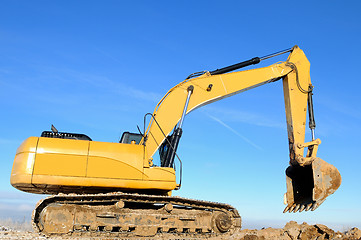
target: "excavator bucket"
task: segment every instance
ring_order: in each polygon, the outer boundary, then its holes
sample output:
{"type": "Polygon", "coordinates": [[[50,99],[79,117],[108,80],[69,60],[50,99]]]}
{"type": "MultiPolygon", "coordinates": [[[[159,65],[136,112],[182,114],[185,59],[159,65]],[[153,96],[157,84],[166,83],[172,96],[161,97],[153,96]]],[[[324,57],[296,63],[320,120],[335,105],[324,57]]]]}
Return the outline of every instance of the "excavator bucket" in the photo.
{"type": "Polygon", "coordinates": [[[313,211],[321,205],[329,195],[333,194],[339,187],[341,183],[341,176],[337,168],[321,159],[317,157],[310,165],[300,166],[289,166],[286,170],[287,191],[285,195],[285,203],[287,206],[284,210],[284,212],[294,212],[306,210],[306,211],[310,210],[313,211]]]}

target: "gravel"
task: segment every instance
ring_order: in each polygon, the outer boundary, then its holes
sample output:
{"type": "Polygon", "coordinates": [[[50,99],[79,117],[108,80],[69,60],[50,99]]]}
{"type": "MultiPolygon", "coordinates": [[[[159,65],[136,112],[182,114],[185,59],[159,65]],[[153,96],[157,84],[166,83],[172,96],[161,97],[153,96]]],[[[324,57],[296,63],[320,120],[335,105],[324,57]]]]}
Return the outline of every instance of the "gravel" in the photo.
{"type": "MultiPolygon", "coordinates": [[[[338,240],[361,240],[361,230],[357,228],[353,228],[343,232],[336,232],[326,226],[321,224],[309,225],[306,223],[299,224],[294,221],[290,221],[282,228],[277,229],[273,228],[266,228],[259,230],[253,230],[245,229],[235,233],[232,237],[226,239],[234,240],[276,240],[274,239],[281,240],[323,240],[327,239],[338,240]]],[[[30,231],[18,231],[10,229],[9,227],[0,225],[0,239],[32,239],[36,240],[45,239],[53,240],[72,239],[86,240],[91,238],[82,237],[62,238],[60,237],[48,238],[30,231]]],[[[112,239],[106,236],[101,238],[99,237],[90,239],[112,239]]],[[[168,239],[190,239],[177,236],[176,238],[165,238],[168,239]]],[[[138,239],[162,239],[160,238],[135,238],[138,239]]],[[[213,240],[220,239],[224,239],[226,238],[208,238],[213,240]]],[[[127,238],[125,239],[129,240],[131,239],[127,238]]]]}

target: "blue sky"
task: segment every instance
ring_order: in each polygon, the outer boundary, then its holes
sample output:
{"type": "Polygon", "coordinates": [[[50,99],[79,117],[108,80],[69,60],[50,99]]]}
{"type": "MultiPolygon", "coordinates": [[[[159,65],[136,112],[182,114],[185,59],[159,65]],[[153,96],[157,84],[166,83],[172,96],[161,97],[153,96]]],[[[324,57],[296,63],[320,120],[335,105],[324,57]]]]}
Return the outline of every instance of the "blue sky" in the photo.
{"type": "MultiPolygon", "coordinates": [[[[343,179],[340,189],[314,212],[291,214],[283,214],[283,195],[286,190],[284,169],[288,166],[288,147],[283,98],[281,82],[269,84],[204,107],[187,115],[184,125],[184,132],[178,151],[184,163],[183,188],[174,195],[230,203],[238,209],[243,219],[244,227],[282,226],[291,220],[322,223],[338,229],[355,226],[361,228],[360,175],[361,164],[359,152],[361,129],[361,106],[359,70],[361,50],[361,1],[355,1],[159,1],[2,1],[0,9],[0,101],[1,116],[0,133],[0,218],[29,216],[37,200],[45,196],[23,193],[11,187],[9,181],[15,150],[28,136],[38,136],[53,124],[61,131],[84,133],[97,141],[117,142],[123,131],[136,131],[136,124],[142,127],[144,114],[153,110],[157,102],[168,90],[193,72],[216,69],[258,56],[262,56],[297,45],[304,50],[311,63],[311,79],[315,87],[314,98],[317,137],[322,139],[317,156],[338,167],[343,179]]],[[[262,66],[286,59],[282,56],[265,62],[262,66]]]]}

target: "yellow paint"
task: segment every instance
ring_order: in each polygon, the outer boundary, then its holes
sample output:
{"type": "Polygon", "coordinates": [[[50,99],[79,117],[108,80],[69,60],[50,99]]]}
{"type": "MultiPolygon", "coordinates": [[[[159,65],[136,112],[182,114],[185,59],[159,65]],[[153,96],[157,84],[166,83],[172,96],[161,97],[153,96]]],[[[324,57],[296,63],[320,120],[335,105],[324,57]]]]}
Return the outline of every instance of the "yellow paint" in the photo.
{"type": "MultiPolygon", "coordinates": [[[[309,68],[309,63],[302,50],[295,46],[287,61],[272,65],[267,67],[216,75],[211,75],[207,73],[201,76],[183,81],[168,91],[156,107],[153,113],[166,136],[171,132],[180,119],[185,101],[187,96],[187,87],[193,84],[194,88],[187,110],[188,113],[197,108],[205,105],[214,102],[271,82],[284,77],[284,83],[287,87],[284,88],[285,94],[285,98],[290,100],[286,104],[287,120],[293,115],[291,122],[295,120],[293,126],[300,133],[297,139],[301,141],[304,136],[305,128],[302,126],[298,126],[298,122],[305,122],[306,116],[306,111],[301,112],[297,109],[307,109],[307,94],[301,93],[297,87],[295,79],[296,74],[289,64],[291,62],[297,66],[300,81],[303,88],[307,89],[310,83],[309,68]],[[207,91],[209,84],[213,85],[211,91],[207,91]]],[[[147,128],[146,154],[145,159],[151,158],[165,139],[164,135],[157,125],[152,120],[147,128]]]]}
{"type": "MultiPolygon", "coordinates": [[[[171,191],[177,187],[174,168],[151,167],[152,157],[165,138],[158,127],[152,120],[147,130],[148,139],[144,145],[100,142],[64,139],[30,137],[18,148],[15,158],[11,178],[11,184],[21,190],[41,193],[46,189],[52,189],[56,192],[58,187],[85,187],[110,188],[131,190],[138,189],[142,190],[149,189],[171,191]]],[[[300,85],[307,90],[310,83],[309,69],[310,65],[305,55],[298,47],[294,48],[287,61],[272,65],[267,67],[212,76],[208,73],[193,79],[186,80],[171,89],[158,104],[153,114],[161,126],[166,136],[170,133],[181,117],[187,94],[187,88],[191,85],[195,86],[189,102],[187,113],[197,108],[233,95],[265,84],[283,78],[284,92],[288,133],[292,143],[290,147],[291,159],[298,155],[303,155],[304,148],[296,148],[297,144],[304,142],[307,102],[307,94],[301,91],[296,82],[296,68],[300,85]],[[207,89],[210,84],[214,85],[211,90],[207,89]]]]}
{"type": "MultiPolygon", "coordinates": [[[[128,189],[138,189],[142,190],[147,189],[152,189],[156,190],[161,189],[161,190],[170,191],[175,189],[176,185],[175,181],[148,181],[127,179],[109,178],[97,178],[89,177],[85,178],[79,177],[52,176],[51,176],[47,175],[34,175],[33,178],[33,190],[38,193],[42,193],[45,184],[48,188],[52,186],[56,187],[59,186],[72,188],[76,190],[80,187],[106,188],[130,190],[128,189]],[[40,189],[36,189],[37,185],[40,189]]],[[[174,176],[169,180],[175,180],[174,176]]]]}
{"type": "Polygon", "coordinates": [[[36,148],[38,139],[37,137],[31,137],[27,139],[19,146],[17,150],[14,161],[10,181],[12,185],[16,184],[24,184],[31,183],[33,168],[35,157],[36,148]]]}
{"type": "Polygon", "coordinates": [[[36,157],[34,167],[34,175],[72,176],[80,176],[85,177],[86,175],[87,159],[88,155],[89,141],[75,140],[69,139],[47,138],[39,138],[36,157]]]}
{"type": "Polygon", "coordinates": [[[171,181],[175,182],[175,171],[173,168],[159,167],[154,167],[150,168],[145,168],[144,171],[144,175],[143,179],[145,180],[158,181],[171,181]]]}
{"type": "Polygon", "coordinates": [[[11,178],[11,184],[18,189],[29,192],[40,193],[51,193],[59,191],[59,187],[63,188],[72,189],[76,192],[80,187],[97,188],[110,188],[119,190],[140,189],[170,191],[176,188],[175,170],[171,168],[163,168],[157,167],[143,168],[144,149],[144,145],[99,142],[78,140],[30,137],[18,148],[14,162],[11,178]]]}
{"type": "Polygon", "coordinates": [[[143,173],[143,145],[127,144],[116,143],[98,142],[90,142],[88,164],[87,177],[112,178],[132,179],[136,179],[141,180],[143,173]]]}
{"type": "Polygon", "coordinates": [[[297,145],[305,143],[305,126],[307,111],[307,105],[308,93],[302,90],[308,91],[311,85],[310,74],[310,64],[302,50],[296,48],[288,58],[286,64],[291,67],[294,66],[294,70],[284,77],[283,82],[284,95],[286,114],[288,136],[290,144],[290,158],[291,162],[304,155],[304,148],[298,148],[297,145]],[[297,83],[297,74],[298,78],[299,86],[297,83]]]}

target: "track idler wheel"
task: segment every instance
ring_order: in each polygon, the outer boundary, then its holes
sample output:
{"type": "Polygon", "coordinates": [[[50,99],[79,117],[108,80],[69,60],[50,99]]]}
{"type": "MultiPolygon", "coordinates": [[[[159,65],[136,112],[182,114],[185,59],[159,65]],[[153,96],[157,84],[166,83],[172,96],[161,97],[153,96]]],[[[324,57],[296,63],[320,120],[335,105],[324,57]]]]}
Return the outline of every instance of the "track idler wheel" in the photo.
{"type": "Polygon", "coordinates": [[[212,218],[212,227],[215,232],[219,233],[223,233],[228,231],[232,226],[232,220],[228,213],[221,212],[214,212],[212,218]]]}

